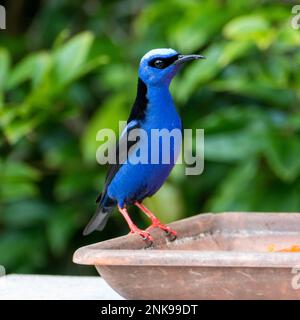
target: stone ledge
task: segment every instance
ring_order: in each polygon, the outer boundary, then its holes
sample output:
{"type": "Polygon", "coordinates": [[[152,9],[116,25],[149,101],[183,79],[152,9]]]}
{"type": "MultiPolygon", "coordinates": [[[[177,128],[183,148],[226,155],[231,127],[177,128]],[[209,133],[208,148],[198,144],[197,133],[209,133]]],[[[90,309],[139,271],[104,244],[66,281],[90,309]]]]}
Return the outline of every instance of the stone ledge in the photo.
{"type": "Polygon", "coordinates": [[[76,276],[62,276],[28,275],[9,275],[0,277],[0,300],[69,300],[119,300],[123,299],[120,295],[113,290],[102,278],[98,277],[76,276]]]}

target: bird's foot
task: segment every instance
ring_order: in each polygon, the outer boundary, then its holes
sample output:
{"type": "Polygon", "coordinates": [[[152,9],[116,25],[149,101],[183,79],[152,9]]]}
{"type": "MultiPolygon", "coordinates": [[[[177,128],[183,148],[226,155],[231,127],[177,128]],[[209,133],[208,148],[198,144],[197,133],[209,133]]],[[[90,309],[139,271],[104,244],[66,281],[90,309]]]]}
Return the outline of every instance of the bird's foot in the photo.
{"type": "Polygon", "coordinates": [[[130,233],[133,234],[139,234],[143,239],[147,245],[146,248],[151,247],[154,240],[152,236],[146,231],[140,229],[134,224],[129,215],[126,208],[121,208],[119,205],[118,208],[120,212],[123,216],[127,222],[130,229],[130,233]]]}
{"type": "Polygon", "coordinates": [[[146,229],[152,228],[156,228],[155,227],[159,228],[165,232],[170,241],[174,241],[177,237],[177,232],[173,230],[169,227],[161,223],[159,219],[147,208],[141,203],[137,202],[135,202],[135,205],[139,208],[151,219],[152,223],[150,227],[146,229]]]}
{"type": "Polygon", "coordinates": [[[174,241],[177,237],[177,232],[169,227],[159,222],[155,222],[147,229],[154,228],[158,228],[162,230],[166,233],[166,235],[170,241],[174,241]]]}
{"type": "Polygon", "coordinates": [[[154,239],[153,238],[150,234],[150,233],[144,230],[142,230],[138,228],[135,229],[130,231],[131,234],[136,234],[140,235],[145,242],[147,246],[145,247],[151,247],[153,243],[154,239]]]}

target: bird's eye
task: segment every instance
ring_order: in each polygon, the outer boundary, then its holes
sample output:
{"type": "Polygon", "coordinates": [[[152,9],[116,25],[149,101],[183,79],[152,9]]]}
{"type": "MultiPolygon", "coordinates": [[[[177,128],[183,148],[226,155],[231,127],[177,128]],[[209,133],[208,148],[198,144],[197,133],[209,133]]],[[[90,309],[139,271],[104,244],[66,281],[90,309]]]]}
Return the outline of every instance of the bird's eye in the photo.
{"type": "Polygon", "coordinates": [[[159,59],[158,59],[154,61],[154,66],[159,69],[162,69],[164,66],[164,61],[159,59]]]}

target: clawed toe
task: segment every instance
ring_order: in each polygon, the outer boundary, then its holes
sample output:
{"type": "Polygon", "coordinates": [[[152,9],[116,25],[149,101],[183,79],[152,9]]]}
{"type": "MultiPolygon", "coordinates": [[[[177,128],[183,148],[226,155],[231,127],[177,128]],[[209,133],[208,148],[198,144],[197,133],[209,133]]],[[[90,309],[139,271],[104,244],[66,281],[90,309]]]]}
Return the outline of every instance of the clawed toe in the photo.
{"type": "Polygon", "coordinates": [[[139,231],[138,234],[142,237],[144,241],[149,241],[153,242],[153,238],[148,232],[144,231],[139,231]]]}
{"type": "Polygon", "coordinates": [[[158,228],[164,231],[166,235],[170,241],[174,241],[177,237],[177,232],[169,227],[170,226],[167,226],[163,224],[153,224],[147,228],[147,230],[153,228],[158,228]]]}
{"type": "Polygon", "coordinates": [[[170,241],[174,241],[177,237],[177,233],[176,231],[171,229],[171,228],[167,226],[162,226],[164,227],[163,230],[165,231],[166,235],[170,241]]]}
{"type": "Polygon", "coordinates": [[[139,230],[139,229],[132,232],[130,233],[134,233],[140,235],[145,243],[146,243],[146,248],[148,248],[152,246],[154,240],[152,236],[151,236],[149,232],[143,230],[139,230]]]}
{"type": "Polygon", "coordinates": [[[165,231],[166,233],[166,235],[170,241],[172,241],[176,240],[177,236],[177,232],[171,229],[169,230],[171,231],[165,231]]]}

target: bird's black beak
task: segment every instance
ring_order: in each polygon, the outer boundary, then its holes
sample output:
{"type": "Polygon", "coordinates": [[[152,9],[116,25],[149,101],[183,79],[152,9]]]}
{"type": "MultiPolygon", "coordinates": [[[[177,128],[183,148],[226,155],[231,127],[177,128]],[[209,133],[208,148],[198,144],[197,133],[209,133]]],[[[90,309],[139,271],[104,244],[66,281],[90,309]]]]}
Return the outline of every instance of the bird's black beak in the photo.
{"type": "Polygon", "coordinates": [[[177,60],[174,63],[174,65],[180,65],[188,61],[200,59],[205,59],[205,57],[201,55],[191,54],[193,55],[179,55],[177,60]]]}

